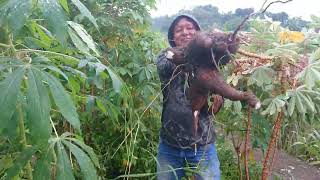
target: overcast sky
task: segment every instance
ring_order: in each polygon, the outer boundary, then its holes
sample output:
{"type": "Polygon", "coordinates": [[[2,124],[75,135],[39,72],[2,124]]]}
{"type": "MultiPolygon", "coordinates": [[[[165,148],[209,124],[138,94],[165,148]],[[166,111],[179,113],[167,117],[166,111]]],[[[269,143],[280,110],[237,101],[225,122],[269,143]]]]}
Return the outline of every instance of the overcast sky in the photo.
{"type": "MultiPolygon", "coordinates": [[[[201,5],[205,5],[210,4],[219,8],[220,13],[226,13],[230,11],[234,11],[237,8],[253,8],[256,10],[260,9],[264,1],[265,0],[158,0],[157,7],[158,9],[151,12],[152,17],[160,16],[165,15],[171,15],[177,13],[181,9],[191,9],[196,6],[201,5]]],[[[315,15],[320,16],[320,0],[294,0],[285,4],[279,3],[274,4],[267,10],[273,12],[279,12],[283,11],[292,16],[302,17],[304,19],[309,20],[311,13],[315,15]]],[[[269,3],[276,0],[268,0],[269,3]]]]}

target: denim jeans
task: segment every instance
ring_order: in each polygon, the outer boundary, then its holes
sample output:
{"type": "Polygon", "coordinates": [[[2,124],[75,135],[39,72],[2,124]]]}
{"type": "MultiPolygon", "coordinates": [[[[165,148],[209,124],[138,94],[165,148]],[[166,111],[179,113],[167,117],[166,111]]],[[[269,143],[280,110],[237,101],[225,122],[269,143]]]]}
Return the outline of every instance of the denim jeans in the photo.
{"type": "Polygon", "coordinates": [[[157,163],[157,180],[179,180],[185,176],[185,171],[188,169],[195,173],[194,176],[196,180],[220,180],[220,171],[219,167],[220,165],[215,146],[215,144],[209,144],[205,146],[201,146],[190,149],[182,149],[170,146],[161,141],[158,148],[157,163]]]}

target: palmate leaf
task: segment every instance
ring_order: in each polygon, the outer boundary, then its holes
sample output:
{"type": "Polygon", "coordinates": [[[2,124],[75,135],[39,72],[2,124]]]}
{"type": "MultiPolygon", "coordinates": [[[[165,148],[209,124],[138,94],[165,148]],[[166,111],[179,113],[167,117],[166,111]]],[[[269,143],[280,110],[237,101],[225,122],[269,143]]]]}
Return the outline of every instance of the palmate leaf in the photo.
{"type": "Polygon", "coordinates": [[[107,66],[105,66],[107,71],[108,71],[108,73],[110,76],[111,77],[114,90],[119,93],[120,92],[123,85],[123,81],[122,80],[112,69],[107,66]]]}
{"type": "Polygon", "coordinates": [[[7,170],[7,174],[6,179],[11,180],[15,176],[26,166],[27,162],[31,159],[33,154],[36,152],[37,148],[38,147],[34,146],[32,147],[28,147],[21,152],[15,160],[12,167],[11,167],[7,170]]]}
{"type": "Polygon", "coordinates": [[[297,77],[299,81],[303,81],[305,85],[306,85],[308,89],[310,89],[314,87],[317,81],[318,82],[320,79],[320,64],[319,62],[315,62],[305,67],[303,71],[301,71],[298,75],[297,73],[297,77]]]}
{"type": "Polygon", "coordinates": [[[70,124],[79,132],[81,132],[80,129],[80,123],[76,109],[72,101],[70,96],[67,93],[62,85],[55,77],[48,73],[44,72],[42,74],[43,76],[46,80],[49,85],[49,87],[55,103],[59,109],[61,113],[70,124]]]}
{"type": "Polygon", "coordinates": [[[40,70],[33,67],[29,69],[28,76],[27,104],[27,114],[28,116],[27,121],[27,125],[30,131],[30,135],[33,142],[42,146],[42,147],[46,147],[49,138],[51,133],[50,116],[50,106],[51,108],[48,92],[48,90],[43,84],[42,78],[40,70]]]}
{"type": "Polygon", "coordinates": [[[77,146],[65,140],[61,141],[68,147],[71,152],[75,157],[80,167],[85,180],[94,180],[98,179],[95,168],[94,167],[90,159],[85,152],[84,152],[77,146]]]}
{"type": "Polygon", "coordinates": [[[109,75],[112,80],[113,87],[115,91],[115,92],[119,93],[120,92],[123,85],[123,81],[110,67],[106,66],[103,64],[98,62],[96,63],[91,63],[89,62],[88,64],[96,69],[96,74],[98,75],[105,70],[107,70],[107,71],[109,75]]]}
{"type": "Polygon", "coordinates": [[[313,91],[309,91],[305,90],[303,86],[301,86],[294,90],[291,90],[287,92],[288,97],[290,98],[288,102],[288,112],[290,116],[292,115],[295,109],[297,109],[298,112],[302,114],[305,114],[306,112],[315,113],[316,109],[315,105],[311,97],[313,93],[313,91]]]}
{"type": "Polygon", "coordinates": [[[68,137],[67,136],[66,140],[70,140],[71,141],[75,144],[79,146],[88,154],[95,166],[99,168],[100,166],[99,167],[99,162],[97,157],[96,154],[95,154],[93,149],[89,146],[85,144],[83,144],[85,143],[77,139],[68,137]]]}
{"type": "Polygon", "coordinates": [[[69,13],[68,3],[67,0],[59,0],[60,4],[67,13],[69,13]]]}
{"type": "Polygon", "coordinates": [[[48,151],[43,151],[40,157],[40,159],[37,155],[38,158],[35,164],[33,174],[33,179],[35,180],[39,180],[48,179],[46,178],[50,177],[51,170],[51,166],[52,152],[50,148],[48,151]]]}
{"type": "Polygon", "coordinates": [[[86,43],[87,47],[91,49],[96,55],[99,55],[99,53],[97,49],[96,48],[95,42],[94,42],[92,38],[87,32],[80,24],[70,21],[68,21],[69,26],[73,29],[82,40],[82,41],[86,43]]]}
{"type": "MultiPolygon", "coordinates": [[[[20,85],[23,78],[24,72],[25,74],[25,69],[24,67],[20,67],[10,74],[2,81],[0,83],[0,105],[1,103],[0,110],[0,123],[3,124],[7,124],[6,122],[10,120],[14,112],[15,112],[18,95],[18,94],[20,90],[20,85]]],[[[0,129],[2,128],[0,125],[0,129]]]]}
{"type": "Polygon", "coordinates": [[[8,24],[9,28],[15,33],[19,31],[24,25],[28,17],[30,16],[31,12],[32,0],[11,0],[9,1],[4,2],[6,3],[1,3],[0,12],[0,26],[3,26],[4,24],[8,24]]]}
{"type": "Polygon", "coordinates": [[[320,59],[320,48],[318,48],[313,54],[312,52],[311,59],[313,61],[315,61],[320,59]]]}
{"type": "Polygon", "coordinates": [[[98,28],[98,26],[96,20],[92,15],[90,11],[87,9],[85,5],[78,0],[71,0],[74,5],[78,8],[82,15],[86,17],[93,23],[96,28],[97,30],[98,28]]]}
{"type": "Polygon", "coordinates": [[[252,74],[248,80],[248,85],[256,84],[261,87],[262,86],[265,84],[265,85],[273,83],[272,82],[273,77],[274,79],[275,72],[270,67],[266,66],[262,66],[254,69],[252,74]]]}
{"type": "Polygon", "coordinates": [[[57,180],[71,180],[75,179],[73,175],[73,173],[71,167],[70,162],[65,149],[61,142],[60,141],[56,143],[57,159],[57,180]]]}
{"type": "MultiPolygon", "coordinates": [[[[73,43],[79,51],[85,54],[90,54],[90,50],[86,44],[80,39],[82,38],[79,38],[75,31],[71,28],[69,28],[68,31],[70,37],[73,43]]],[[[80,60],[80,62],[79,65],[81,62],[80,60]]]]}
{"type": "Polygon", "coordinates": [[[57,73],[63,76],[65,80],[69,80],[68,79],[67,75],[58,68],[54,66],[48,65],[44,65],[40,64],[42,65],[36,65],[36,67],[38,67],[48,69],[57,73]]]}
{"type": "MultiPolygon", "coordinates": [[[[66,132],[59,136],[61,137],[54,137],[50,138],[50,150],[54,150],[55,154],[57,154],[57,165],[58,169],[57,174],[57,179],[63,179],[67,180],[70,179],[74,179],[73,173],[70,164],[70,160],[66,153],[66,149],[72,153],[76,159],[78,164],[80,165],[81,171],[86,179],[98,179],[95,167],[99,167],[98,159],[95,154],[92,148],[86,145],[81,141],[77,139],[72,137],[74,134],[68,132],[66,132]]],[[[47,154],[50,154],[48,150],[47,154]]]]}
{"type": "Polygon", "coordinates": [[[44,18],[48,25],[50,30],[51,30],[58,40],[63,44],[65,43],[67,35],[67,18],[61,6],[58,2],[57,0],[38,0],[39,6],[44,18]]]}
{"type": "Polygon", "coordinates": [[[263,105],[268,105],[266,109],[260,114],[264,115],[272,115],[276,113],[281,111],[282,107],[286,104],[286,100],[289,98],[286,96],[280,95],[273,98],[270,98],[263,101],[263,105]]]}

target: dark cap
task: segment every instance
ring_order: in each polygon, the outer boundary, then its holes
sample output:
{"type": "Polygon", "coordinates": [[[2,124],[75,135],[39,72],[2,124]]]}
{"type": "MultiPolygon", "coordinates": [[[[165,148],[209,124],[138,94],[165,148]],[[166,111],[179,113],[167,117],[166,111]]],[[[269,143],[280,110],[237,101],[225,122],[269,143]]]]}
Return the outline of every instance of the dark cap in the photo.
{"type": "Polygon", "coordinates": [[[174,41],[173,42],[174,33],[174,29],[177,24],[181,19],[185,18],[192,23],[193,23],[196,28],[197,31],[200,31],[200,26],[198,22],[192,15],[182,14],[183,15],[178,15],[173,21],[170,26],[168,32],[168,41],[171,47],[175,47],[176,45],[174,41]]]}

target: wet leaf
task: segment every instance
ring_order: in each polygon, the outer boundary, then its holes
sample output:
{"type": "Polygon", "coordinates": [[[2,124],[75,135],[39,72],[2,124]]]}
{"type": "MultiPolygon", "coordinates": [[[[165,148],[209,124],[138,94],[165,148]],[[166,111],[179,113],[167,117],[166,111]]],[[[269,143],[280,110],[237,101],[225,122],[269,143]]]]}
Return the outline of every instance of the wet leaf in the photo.
{"type": "Polygon", "coordinates": [[[63,46],[65,44],[67,36],[67,18],[62,8],[58,2],[59,1],[53,0],[38,0],[38,1],[40,8],[41,11],[49,27],[49,28],[60,42],[63,46]]]}
{"type": "MultiPolygon", "coordinates": [[[[23,78],[24,73],[25,73],[25,67],[21,67],[16,70],[7,76],[4,80],[0,82],[0,105],[1,103],[0,110],[0,123],[3,124],[7,124],[6,122],[10,120],[12,116],[15,111],[18,97],[18,94],[20,90],[20,85],[23,78]]],[[[0,128],[4,128],[2,127],[0,127],[0,128]]]]}

